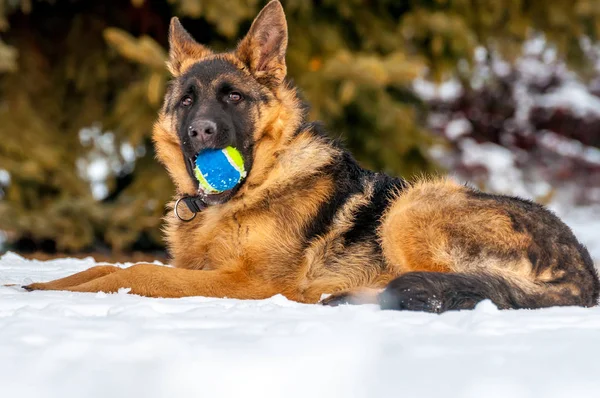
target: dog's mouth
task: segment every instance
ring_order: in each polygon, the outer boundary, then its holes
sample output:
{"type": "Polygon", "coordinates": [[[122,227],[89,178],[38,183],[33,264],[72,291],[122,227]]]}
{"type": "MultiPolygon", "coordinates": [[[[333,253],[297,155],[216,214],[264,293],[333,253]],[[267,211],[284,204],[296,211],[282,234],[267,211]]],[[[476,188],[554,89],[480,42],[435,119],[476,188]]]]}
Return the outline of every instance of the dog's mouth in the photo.
{"type": "Polygon", "coordinates": [[[243,183],[242,181],[231,189],[219,192],[205,190],[201,185],[198,180],[195,173],[196,164],[196,160],[201,151],[192,157],[187,157],[186,155],[188,172],[197,190],[197,195],[208,205],[214,205],[221,204],[226,202],[237,192],[239,188],[243,183]]]}
{"type": "Polygon", "coordinates": [[[190,177],[194,183],[198,190],[200,190],[199,182],[198,181],[195,175],[196,160],[199,153],[198,151],[198,153],[191,157],[186,156],[188,173],[189,173],[190,177]]]}

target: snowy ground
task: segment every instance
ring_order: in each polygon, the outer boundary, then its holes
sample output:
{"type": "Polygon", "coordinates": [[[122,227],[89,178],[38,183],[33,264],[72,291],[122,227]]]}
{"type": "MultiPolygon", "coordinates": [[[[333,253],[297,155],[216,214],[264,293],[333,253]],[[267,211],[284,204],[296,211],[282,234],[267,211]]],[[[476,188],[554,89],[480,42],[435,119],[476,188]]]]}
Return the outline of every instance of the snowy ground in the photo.
{"type": "MultiPolygon", "coordinates": [[[[495,398],[600,396],[600,308],[556,308],[532,311],[498,311],[490,302],[484,302],[475,310],[434,315],[421,313],[382,311],[374,306],[332,308],[291,302],[280,296],[258,302],[208,298],[150,299],[124,294],[91,294],[56,292],[26,292],[17,287],[0,287],[0,397],[103,397],[328,397],[452,397],[495,398]]],[[[0,258],[0,284],[48,280],[85,269],[95,264],[92,259],[79,260],[29,261],[9,252],[0,258]]]]}

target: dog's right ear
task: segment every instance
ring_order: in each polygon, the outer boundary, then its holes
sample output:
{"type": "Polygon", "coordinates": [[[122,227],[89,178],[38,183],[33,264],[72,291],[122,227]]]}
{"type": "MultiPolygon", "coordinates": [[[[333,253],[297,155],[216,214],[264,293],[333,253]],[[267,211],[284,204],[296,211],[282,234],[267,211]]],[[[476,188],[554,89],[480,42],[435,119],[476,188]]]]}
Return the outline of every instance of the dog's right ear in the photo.
{"type": "Polygon", "coordinates": [[[172,17],[169,32],[169,58],[167,62],[167,67],[174,77],[180,76],[190,65],[213,53],[209,49],[195,41],[191,35],[184,29],[177,17],[172,17]]]}
{"type": "Polygon", "coordinates": [[[288,40],[288,32],[285,14],[281,3],[276,0],[272,0],[263,8],[252,24],[249,31],[239,44],[237,50],[237,55],[240,60],[249,67],[250,71],[259,82],[271,86],[276,86],[282,83],[286,76],[287,70],[285,58],[288,40]]]}

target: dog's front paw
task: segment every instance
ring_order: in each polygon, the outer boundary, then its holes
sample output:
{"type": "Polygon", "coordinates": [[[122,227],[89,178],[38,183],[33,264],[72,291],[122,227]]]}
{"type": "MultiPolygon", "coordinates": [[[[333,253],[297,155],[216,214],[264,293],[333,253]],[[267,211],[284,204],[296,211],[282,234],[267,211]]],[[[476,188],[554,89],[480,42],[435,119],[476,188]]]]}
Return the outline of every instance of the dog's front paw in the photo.
{"type": "Polygon", "coordinates": [[[41,290],[49,290],[46,283],[32,283],[32,284],[21,286],[24,289],[28,291],[41,290]]]}

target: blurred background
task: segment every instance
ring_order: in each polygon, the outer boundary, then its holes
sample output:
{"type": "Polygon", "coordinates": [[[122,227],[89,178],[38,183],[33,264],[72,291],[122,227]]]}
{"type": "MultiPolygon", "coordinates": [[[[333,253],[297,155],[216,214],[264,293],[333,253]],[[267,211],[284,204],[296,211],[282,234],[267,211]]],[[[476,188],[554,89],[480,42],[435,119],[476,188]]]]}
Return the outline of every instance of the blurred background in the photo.
{"type": "MultiPolygon", "coordinates": [[[[448,173],[483,189],[535,199],[560,213],[600,261],[600,0],[283,0],[290,30],[288,72],[312,106],[312,118],[324,120],[332,136],[342,137],[363,166],[410,178],[427,172],[448,173]]],[[[234,48],[266,0],[0,0],[0,253],[9,250],[36,257],[89,255],[108,260],[165,258],[160,226],[165,203],[174,192],[164,169],[155,160],[149,135],[169,77],[165,68],[168,22],[175,14],[197,40],[218,50],[234,48]]]]}

